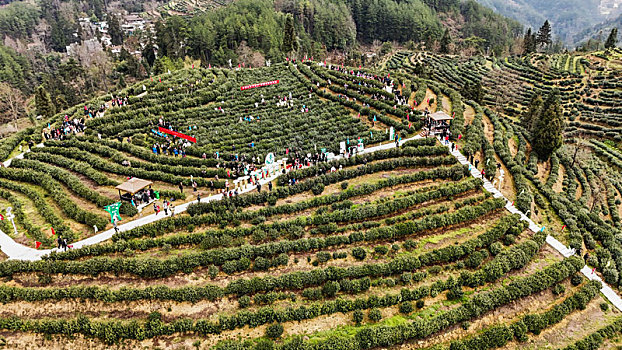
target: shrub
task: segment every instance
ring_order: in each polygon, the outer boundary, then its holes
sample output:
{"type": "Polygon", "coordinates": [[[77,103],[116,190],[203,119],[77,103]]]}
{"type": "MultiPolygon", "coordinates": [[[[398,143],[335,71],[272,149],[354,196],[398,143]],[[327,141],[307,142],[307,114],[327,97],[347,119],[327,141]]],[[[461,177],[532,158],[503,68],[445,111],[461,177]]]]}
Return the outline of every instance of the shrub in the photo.
{"type": "Polygon", "coordinates": [[[451,288],[447,294],[447,299],[450,300],[457,300],[463,297],[464,293],[461,286],[456,286],[452,288],[451,288]]]}
{"type": "Polygon", "coordinates": [[[503,245],[499,242],[494,242],[496,243],[491,244],[489,249],[491,254],[494,256],[498,255],[503,249],[503,245]]]}
{"type": "Polygon", "coordinates": [[[559,284],[557,284],[552,290],[553,294],[556,295],[561,295],[565,293],[565,287],[563,285],[559,284]]]}
{"type": "Polygon", "coordinates": [[[511,234],[509,234],[504,237],[504,244],[507,246],[509,246],[515,243],[516,239],[516,236],[511,234]]]}
{"type": "Polygon", "coordinates": [[[316,183],[312,188],[312,193],[317,196],[321,194],[324,191],[325,187],[323,183],[316,183]]]}
{"type": "Polygon", "coordinates": [[[341,183],[341,187],[344,191],[345,190],[348,188],[348,183],[349,182],[345,181],[341,183]]]}
{"type": "Polygon", "coordinates": [[[52,279],[50,275],[48,274],[41,274],[39,275],[38,276],[38,283],[43,286],[48,285],[52,282],[52,279]]]}
{"type": "Polygon", "coordinates": [[[352,256],[355,258],[359,260],[363,260],[366,258],[367,254],[365,249],[360,247],[357,247],[352,249],[352,256]]]}
{"type": "Polygon", "coordinates": [[[404,314],[408,314],[412,312],[413,310],[413,306],[411,302],[409,301],[404,301],[406,302],[402,302],[399,306],[399,312],[404,314]]]}
{"type": "Polygon", "coordinates": [[[364,317],[364,315],[362,311],[360,310],[355,310],[353,313],[353,322],[358,325],[363,321],[364,317]]]}
{"type": "Polygon", "coordinates": [[[331,254],[327,252],[318,252],[316,255],[317,261],[320,263],[324,263],[330,260],[331,260],[331,254]]]}
{"type": "Polygon", "coordinates": [[[425,304],[424,300],[420,300],[422,299],[416,301],[416,307],[419,309],[423,308],[425,304]]]}
{"type": "Polygon", "coordinates": [[[604,312],[608,311],[609,307],[609,304],[607,302],[604,302],[600,303],[600,309],[604,312]]]}
{"type": "Polygon", "coordinates": [[[274,324],[269,325],[266,330],[266,336],[269,338],[274,339],[278,339],[283,334],[284,330],[284,328],[282,324],[278,323],[274,323],[274,324]]]}
{"type": "Polygon", "coordinates": [[[249,296],[245,295],[243,296],[242,296],[238,299],[239,307],[242,308],[246,308],[250,306],[251,300],[249,296]]]}
{"type": "Polygon", "coordinates": [[[340,290],[340,286],[338,282],[334,281],[328,281],[330,282],[326,282],[322,288],[322,294],[326,297],[334,297],[339,291],[340,290]]]}
{"type": "Polygon", "coordinates": [[[386,255],[388,253],[389,249],[388,247],[384,246],[376,246],[374,249],[375,253],[381,255],[386,255]]]}
{"type": "Polygon", "coordinates": [[[614,285],[617,284],[617,283],[619,279],[619,275],[618,270],[612,267],[608,267],[603,270],[603,276],[606,283],[614,285]]]}
{"type": "Polygon", "coordinates": [[[375,308],[373,308],[369,310],[368,315],[369,319],[374,322],[377,322],[381,320],[382,319],[382,315],[379,309],[375,308]]]}
{"type": "Polygon", "coordinates": [[[581,284],[582,283],[584,279],[582,275],[579,273],[575,274],[571,277],[571,283],[573,286],[577,286],[581,284]]]}

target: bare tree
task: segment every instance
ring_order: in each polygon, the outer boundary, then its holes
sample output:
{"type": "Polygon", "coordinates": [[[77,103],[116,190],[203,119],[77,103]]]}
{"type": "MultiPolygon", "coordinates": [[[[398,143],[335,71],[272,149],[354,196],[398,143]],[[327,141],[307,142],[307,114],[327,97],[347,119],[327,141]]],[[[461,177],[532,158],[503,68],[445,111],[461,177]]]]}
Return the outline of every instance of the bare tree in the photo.
{"type": "Polygon", "coordinates": [[[13,121],[15,129],[17,129],[17,120],[24,115],[24,98],[22,92],[6,83],[0,83],[0,111],[4,116],[3,120],[8,121],[13,121]]]}

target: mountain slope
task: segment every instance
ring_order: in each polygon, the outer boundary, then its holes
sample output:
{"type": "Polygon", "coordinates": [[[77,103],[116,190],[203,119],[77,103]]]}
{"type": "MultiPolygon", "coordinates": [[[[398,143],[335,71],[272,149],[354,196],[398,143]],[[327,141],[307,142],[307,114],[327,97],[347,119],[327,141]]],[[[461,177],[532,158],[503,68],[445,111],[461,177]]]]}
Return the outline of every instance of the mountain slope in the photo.
{"type": "Polygon", "coordinates": [[[552,1],[530,0],[478,0],[480,3],[493,9],[499,13],[519,21],[527,27],[531,27],[535,29],[539,28],[546,19],[550,20],[555,35],[559,35],[565,42],[572,42],[573,35],[578,32],[595,25],[606,19],[606,15],[602,13],[600,8],[601,0],[564,0],[552,1]]]}

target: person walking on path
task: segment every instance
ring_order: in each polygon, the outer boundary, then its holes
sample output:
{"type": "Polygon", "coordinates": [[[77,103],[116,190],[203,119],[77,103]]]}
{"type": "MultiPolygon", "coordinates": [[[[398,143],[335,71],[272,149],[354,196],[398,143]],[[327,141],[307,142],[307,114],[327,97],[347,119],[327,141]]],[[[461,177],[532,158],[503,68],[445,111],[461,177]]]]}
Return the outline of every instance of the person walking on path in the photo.
{"type": "Polygon", "coordinates": [[[451,145],[451,152],[453,153],[455,149],[455,143],[452,142],[451,145]]]}
{"type": "Polygon", "coordinates": [[[165,215],[168,215],[168,202],[166,199],[163,203],[163,209],[165,213],[165,215]]]}
{"type": "Polygon", "coordinates": [[[178,188],[179,186],[180,192],[181,193],[183,193],[183,184],[184,183],[180,182],[178,188]]]}
{"type": "Polygon", "coordinates": [[[63,240],[62,239],[62,238],[59,234],[57,241],[58,246],[57,249],[61,249],[63,240]]]}
{"type": "Polygon", "coordinates": [[[160,207],[157,205],[158,204],[154,202],[153,205],[154,211],[157,216],[159,212],[160,211],[160,207]]]}
{"type": "Polygon", "coordinates": [[[258,181],[257,183],[257,190],[260,194],[261,190],[261,185],[258,181]]]}
{"type": "Polygon", "coordinates": [[[193,192],[197,192],[197,185],[196,181],[194,181],[192,182],[193,192]]]}
{"type": "Polygon", "coordinates": [[[201,201],[201,195],[199,194],[197,194],[197,203],[200,203],[201,201]]]}
{"type": "Polygon", "coordinates": [[[175,215],[175,206],[171,204],[170,209],[171,213],[171,217],[174,217],[175,215]]]}
{"type": "Polygon", "coordinates": [[[480,159],[476,159],[475,162],[475,167],[477,170],[480,161],[478,160],[480,159]]]}
{"type": "Polygon", "coordinates": [[[272,191],[273,187],[273,185],[271,181],[269,182],[268,183],[268,187],[269,191],[272,191]]]}
{"type": "Polygon", "coordinates": [[[113,220],[113,227],[115,231],[116,234],[117,232],[118,234],[119,230],[117,223],[117,220],[116,216],[113,220]]]}
{"type": "Polygon", "coordinates": [[[481,178],[484,179],[485,177],[485,171],[483,168],[481,171],[481,178]]]}
{"type": "Polygon", "coordinates": [[[62,241],[62,246],[65,252],[66,250],[67,252],[67,241],[68,240],[64,239],[62,241]]]}

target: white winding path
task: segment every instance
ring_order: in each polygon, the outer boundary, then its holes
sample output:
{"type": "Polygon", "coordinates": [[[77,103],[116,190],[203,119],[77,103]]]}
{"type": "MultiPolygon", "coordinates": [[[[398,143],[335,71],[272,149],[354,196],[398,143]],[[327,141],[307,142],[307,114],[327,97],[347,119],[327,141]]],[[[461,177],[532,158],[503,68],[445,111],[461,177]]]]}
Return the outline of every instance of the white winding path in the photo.
{"type": "MultiPolygon", "coordinates": [[[[18,259],[35,261],[57,249],[39,250],[19,244],[0,230],[0,249],[11,259],[18,259]]],[[[622,298],[596,274],[586,265],[580,270],[588,279],[602,281],[601,292],[618,310],[622,311],[622,298]]],[[[485,189],[491,193],[497,199],[503,197],[506,201],[506,208],[509,212],[520,215],[522,220],[528,222],[530,231],[537,232],[543,230],[523,213],[518,210],[509,200],[486,179],[483,179],[485,189]]],[[[111,238],[114,233],[114,229],[110,229],[78,242],[73,243],[73,248],[79,248],[103,242],[111,238]]],[[[160,215],[152,214],[118,226],[121,232],[160,220],[166,217],[163,213],[160,215]]],[[[547,243],[565,257],[571,256],[575,252],[549,234],[546,238],[547,243]]],[[[366,153],[395,148],[395,143],[390,142],[377,146],[367,148],[361,153],[366,153]]],[[[468,159],[457,150],[450,153],[463,165],[469,165],[468,159]]],[[[193,201],[175,206],[176,214],[184,212],[193,201]]],[[[203,199],[207,202],[222,199],[223,194],[218,194],[203,199]]],[[[281,174],[276,174],[259,182],[263,185],[274,180],[281,174]]],[[[480,172],[475,168],[471,166],[471,176],[476,177],[481,177],[480,172]]],[[[411,140],[423,138],[418,135],[411,138],[402,140],[401,144],[411,140]]],[[[246,193],[254,190],[255,186],[249,186],[240,193],[246,193]]],[[[10,166],[11,159],[4,162],[4,166],[10,166]]],[[[23,158],[23,153],[22,153],[13,158],[23,158]]],[[[42,143],[35,147],[43,147],[42,143]]]]}
{"type": "MultiPolygon", "coordinates": [[[[580,270],[588,279],[601,281],[602,285],[601,292],[618,310],[622,311],[622,298],[607,284],[595,273],[586,265],[580,270]]],[[[506,201],[506,205],[505,208],[512,213],[516,214],[520,214],[522,220],[528,222],[530,231],[537,232],[543,229],[536,224],[523,213],[518,210],[504,195],[492,185],[489,180],[483,178],[484,184],[484,188],[491,193],[492,193],[495,198],[499,198],[503,197],[506,201]]],[[[546,242],[552,247],[565,257],[573,256],[575,252],[553,237],[547,234],[546,242]]],[[[469,165],[468,159],[457,150],[454,150],[451,154],[456,157],[461,164],[465,165],[469,165]]],[[[475,167],[471,166],[471,175],[474,177],[481,177],[480,173],[475,167]]]]}

